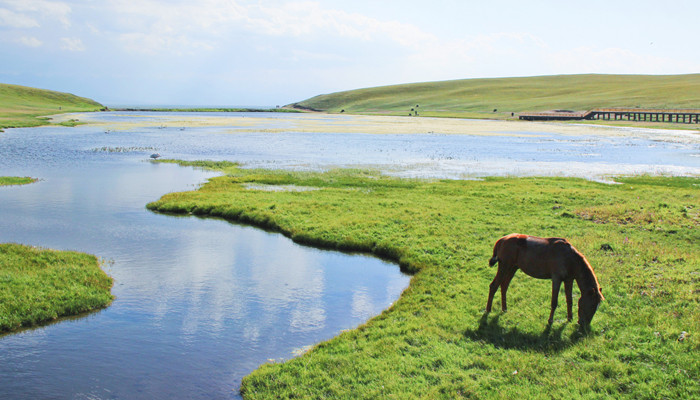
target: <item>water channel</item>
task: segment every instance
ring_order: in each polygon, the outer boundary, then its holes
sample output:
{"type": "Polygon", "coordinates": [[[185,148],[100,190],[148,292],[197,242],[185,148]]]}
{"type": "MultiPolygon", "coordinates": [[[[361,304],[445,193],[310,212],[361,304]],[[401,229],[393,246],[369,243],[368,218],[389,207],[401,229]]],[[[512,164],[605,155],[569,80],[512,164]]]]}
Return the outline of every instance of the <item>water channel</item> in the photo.
{"type": "Polygon", "coordinates": [[[603,179],[615,173],[652,173],[700,175],[700,139],[696,133],[610,132],[571,134],[534,130],[513,131],[500,129],[493,134],[441,134],[438,127],[424,134],[372,134],[344,131],[317,132],[307,126],[360,126],[368,121],[349,116],[305,116],[278,114],[220,114],[101,113],[83,117],[94,123],[73,128],[53,127],[8,130],[0,135],[0,176],[34,176],[41,180],[28,186],[0,188],[0,241],[93,253],[105,260],[104,268],[115,280],[115,302],[105,310],[34,329],[0,337],[0,399],[41,398],[149,399],[166,398],[237,398],[241,378],[265,361],[292,358],[309,346],[357,326],[383,310],[396,300],[410,280],[394,265],[375,258],[302,247],[280,235],[215,219],[167,216],[146,211],[145,204],[171,191],[193,190],[214,173],[148,161],[150,153],[159,152],[168,158],[240,161],[250,167],[321,169],[339,166],[375,167],[396,175],[449,178],[477,178],[484,175],[564,175],[603,179]],[[205,123],[223,117],[232,117],[231,123],[205,123]],[[202,119],[196,124],[175,124],[193,117],[202,119]]]}

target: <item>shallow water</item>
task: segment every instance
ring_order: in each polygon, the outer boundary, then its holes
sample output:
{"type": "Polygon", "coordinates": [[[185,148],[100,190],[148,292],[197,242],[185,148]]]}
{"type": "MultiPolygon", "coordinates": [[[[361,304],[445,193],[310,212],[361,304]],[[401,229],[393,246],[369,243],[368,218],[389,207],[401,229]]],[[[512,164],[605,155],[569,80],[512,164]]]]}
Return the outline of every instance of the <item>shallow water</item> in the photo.
{"type": "Polygon", "coordinates": [[[167,158],[227,160],[243,162],[247,167],[282,168],[315,170],[336,167],[367,167],[380,169],[388,173],[405,177],[472,178],[487,176],[567,176],[603,180],[612,175],[647,174],[682,175],[700,175],[700,132],[607,127],[564,124],[500,121],[482,121],[430,118],[376,117],[341,115],[265,113],[97,113],[80,115],[81,119],[96,124],[85,129],[99,128],[110,132],[103,141],[117,147],[121,142],[133,146],[150,146],[167,158]]]}
{"type": "MultiPolygon", "coordinates": [[[[113,305],[99,312],[36,329],[0,337],[0,399],[59,398],[151,399],[164,398],[236,398],[241,378],[268,359],[288,359],[303,351],[305,347],[332,337],[344,329],[352,329],[389,306],[407,285],[410,278],[400,273],[398,266],[370,257],[332,252],[296,245],[284,236],[215,219],[167,216],[146,211],[145,204],[170,191],[192,190],[213,173],[147,161],[149,152],[112,153],[90,149],[128,139],[128,133],[118,138],[84,127],[80,129],[48,128],[11,130],[0,135],[0,175],[27,175],[41,178],[40,182],[22,187],[0,187],[0,242],[15,242],[53,248],[90,252],[107,260],[105,268],[115,280],[113,305]]],[[[161,141],[174,140],[162,131],[161,141]]]]}
{"type": "Polygon", "coordinates": [[[42,180],[29,186],[0,188],[0,241],[90,252],[108,260],[105,268],[115,279],[115,302],[106,310],[33,330],[0,337],[0,398],[235,398],[241,378],[265,360],[289,358],[311,345],[359,324],[391,305],[409,282],[396,266],[370,257],[343,254],[298,246],[280,235],[211,219],[169,216],[148,212],[143,206],[168,192],[194,189],[213,173],[147,161],[154,151],[168,158],[242,161],[246,166],[318,170],[334,167],[375,167],[396,175],[438,178],[476,178],[487,175],[554,175],[606,179],[609,175],[638,173],[700,175],[700,137],[697,133],[562,126],[547,124],[519,124],[421,119],[420,124],[373,117],[273,114],[99,113],[79,116],[93,123],[73,128],[49,127],[10,130],[0,134],[0,175],[37,177],[42,180]]]}

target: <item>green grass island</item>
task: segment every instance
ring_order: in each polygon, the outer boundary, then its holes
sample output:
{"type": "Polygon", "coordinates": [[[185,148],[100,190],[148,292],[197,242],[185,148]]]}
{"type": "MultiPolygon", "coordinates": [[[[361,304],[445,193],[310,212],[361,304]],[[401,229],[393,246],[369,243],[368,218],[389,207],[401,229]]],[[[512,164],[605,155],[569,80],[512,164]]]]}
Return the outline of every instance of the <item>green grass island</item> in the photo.
{"type": "Polygon", "coordinates": [[[100,263],[96,256],[70,251],[58,251],[11,243],[2,243],[0,249],[0,334],[38,326],[56,320],[61,317],[73,316],[106,307],[110,304],[113,298],[111,294],[112,280],[100,267],[100,263]]]}
{"type": "MultiPolygon", "coordinates": [[[[111,291],[113,280],[102,270],[100,261],[93,255],[70,251],[58,251],[11,243],[0,243],[0,335],[6,333],[34,327],[54,321],[62,317],[74,316],[106,307],[110,304],[113,298],[111,291]]],[[[29,177],[0,177],[0,186],[22,185],[34,183],[37,179],[29,177]]]]}
{"type": "MultiPolygon", "coordinates": [[[[182,165],[209,168],[223,172],[195,191],[168,194],[146,207],[160,212],[214,216],[278,231],[299,243],[336,250],[365,252],[397,262],[401,269],[414,274],[409,286],[391,307],[359,327],[317,345],[299,358],[264,364],[242,380],[241,394],[247,399],[294,398],[372,399],[377,398],[692,398],[700,396],[698,352],[700,348],[700,229],[700,177],[619,177],[614,185],[573,178],[485,178],[481,180],[428,180],[392,178],[370,170],[333,170],[325,172],[300,172],[242,169],[238,164],[223,162],[178,162],[182,165]],[[562,298],[552,326],[547,325],[552,284],[517,274],[511,284],[509,312],[484,313],[489,285],[496,271],[487,265],[496,239],[511,232],[568,238],[591,262],[606,295],[588,333],[581,332],[576,324],[567,322],[562,298]],[[315,190],[285,190],[296,186],[315,190]]],[[[574,302],[580,296],[574,288],[574,302]]]]}
{"type": "Polygon", "coordinates": [[[37,181],[37,179],[36,178],[26,177],[6,177],[0,176],[0,186],[23,185],[32,183],[37,181]]]}

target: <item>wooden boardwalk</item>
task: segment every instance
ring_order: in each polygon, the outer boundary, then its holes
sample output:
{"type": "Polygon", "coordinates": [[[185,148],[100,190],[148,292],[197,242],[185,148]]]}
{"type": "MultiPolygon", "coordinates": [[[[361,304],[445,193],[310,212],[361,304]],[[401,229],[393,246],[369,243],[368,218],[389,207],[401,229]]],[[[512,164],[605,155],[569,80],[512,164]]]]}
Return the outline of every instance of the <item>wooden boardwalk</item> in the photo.
{"type": "Polygon", "coordinates": [[[634,109],[614,108],[604,109],[594,109],[588,112],[585,119],[608,120],[619,120],[638,121],[659,122],[682,123],[700,123],[700,110],[694,109],[676,109],[672,110],[652,109],[634,109]]]}
{"type": "Polygon", "coordinates": [[[585,119],[592,120],[616,120],[658,122],[677,123],[696,124],[700,123],[700,109],[652,109],[630,108],[597,108],[592,110],[578,112],[567,110],[556,110],[541,112],[519,114],[519,119],[524,120],[581,120],[585,119]]]}

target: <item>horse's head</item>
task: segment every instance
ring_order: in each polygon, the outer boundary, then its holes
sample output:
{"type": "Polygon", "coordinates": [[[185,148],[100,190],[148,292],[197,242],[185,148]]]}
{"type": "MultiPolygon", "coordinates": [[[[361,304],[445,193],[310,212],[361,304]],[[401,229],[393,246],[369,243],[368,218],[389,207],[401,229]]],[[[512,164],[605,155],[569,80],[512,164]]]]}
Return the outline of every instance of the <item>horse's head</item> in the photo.
{"type": "Polygon", "coordinates": [[[592,287],[584,292],[579,300],[578,307],[579,325],[583,327],[588,327],[590,324],[593,317],[597,310],[600,303],[604,299],[601,288],[592,287]]]}

